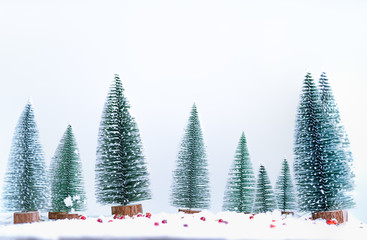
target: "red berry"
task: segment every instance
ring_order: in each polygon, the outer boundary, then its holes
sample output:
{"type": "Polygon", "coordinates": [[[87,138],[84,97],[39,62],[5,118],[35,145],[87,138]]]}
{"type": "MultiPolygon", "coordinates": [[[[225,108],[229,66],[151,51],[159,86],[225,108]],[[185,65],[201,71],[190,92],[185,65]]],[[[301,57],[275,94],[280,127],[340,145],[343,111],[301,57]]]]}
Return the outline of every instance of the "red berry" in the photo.
{"type": "Polygon", "coordinates": [[[228,224],[228,221],[223,221],[224,224],[228,224]]]}
{"type": "Polygon", "coordinates": [[[188,224],[183,224],[183,227],[188,227],[188,224]]]}
{"type": "Polygon", "coordinates": [[[81,221],[82,220],[86,220],[86,217],[84,216],[80,216],[81,221]]]}
{"type": "Polygon", "coordinates": [[[151,213],[146,213],[146,217],[149,218],[151,217],[151,213]]]}
{"type": "Polygon", "coordinates": [[[125,216],[120,216],[119,220],[120,219],[125,219],[125,216]]]}
{"type": "Polygon", "coordinates": [[[272,220],[272,222],[275,222],[277,220],[272,220]]]}
{"type": "Polygon", "coordinates": [[[117,219],[118,217],[116,213],[113,217],[113,219],[117,219]]]}
{"type": "Polygon", "coordinates": [[[205,221],[206,221],[206,218],[205,217],[201,217],[200,220],[205,221]]]}
{"type": "Polygon", "coordinates": [[[108,222],[113,222],[113,220],[109,220],[108,222]]]}
{"type": "Polygon", "coordinates": [[[157,222],[154,223],[155,226],[159,226],[159,223],[157,222]]]}
{"type": "Polygon", "coordinates": [[[271,224],[270,227],[271,228],[275,228],[275,225],[271,224]]]}
{"type": "Polygon", "coordinates": [[[137,217],[142,217],[142,214],[138,214],[137,217]]]}
{"type": "Polygon", "coordinates": [[[254,216],[250,216],[249,219],[254,219],[254,216]]]}
{"type": "Polygon", "coordinates": [[[218,222],[221,223],[225,220],[222,219],[219,219],[218,222]]]}
{"type": "Polygon", "coordinates": [[[103,220],[99,218],[99,219],[96,220],[100,223],[103,223],[103,220]]]}
{"type": "Polygon", "coordinates": [[[167,220],[162,220],[162,224],[167,224],[167,220]]]}

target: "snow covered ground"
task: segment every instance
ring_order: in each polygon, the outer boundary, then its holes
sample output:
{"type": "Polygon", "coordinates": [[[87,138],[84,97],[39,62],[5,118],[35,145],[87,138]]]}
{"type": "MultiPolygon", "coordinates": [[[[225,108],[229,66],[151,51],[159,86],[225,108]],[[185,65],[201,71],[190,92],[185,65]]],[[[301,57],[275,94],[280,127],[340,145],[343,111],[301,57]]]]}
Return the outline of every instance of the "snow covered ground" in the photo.
{"type": "Polygon", "coordinates": [[[161,213],[157,214],[152,214],[150,218],[145,215],[122,219],[113,219],[113,216],[88,217],[84,220],[62,220],[52,221],[47,219],[47,213],[41,213],[41,222],[29,224],[12,224],[13,218],[11,213],[4,213],[0,215],[0,239],[367,239],[367,225],[350,216],[348,223],[338,225],[328,225],[325,220],[310,220],[308,215],[299,216],[281,216],[279,212],[255,215],[234,213],[230,212],[222,212],[215,214],[208,211],[204,211],[200,213],[191,215],[182,213],[174,214],[161,213]]]}

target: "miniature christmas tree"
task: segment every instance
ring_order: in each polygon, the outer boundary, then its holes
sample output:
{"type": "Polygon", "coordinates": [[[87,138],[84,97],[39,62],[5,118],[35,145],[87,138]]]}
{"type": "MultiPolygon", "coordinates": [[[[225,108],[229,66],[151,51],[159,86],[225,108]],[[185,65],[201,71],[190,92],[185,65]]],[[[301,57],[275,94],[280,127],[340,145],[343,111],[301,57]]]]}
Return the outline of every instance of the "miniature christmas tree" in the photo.
{"type": "Polygon", "coordinates": [[[300,210],[313,212],[325,209],[325,190],[324,186],[326,180],[322,174],[326,166],[326,162],[322,162],[321,153],[322,150],[321,145],[321,116],[322,112],[320,96],[318,90],[310,73],[308,73],[305,78],[303,86],[296,120],[295,143],[294,151],[295,155],[294,165],[296,184],[298,192],[300,210]]]}
{"type": "Polygon", "coordinates": [[[307,74],[302,91],[297,115],[295,135],[295,146],[294,150],[295,156],[295,176],[299,199],[299,206],[301,210],[313,212],[337,210],[343,207],[347,207],[352,205],[352,199],[346,192],[352,188],[350,179],[352,175],[351,170],[349,165],[350,161],[346,153],[343,148],[344,144],[344,139],[339,137],[342,135],[338,130],[335,118],[335,106],[329,102],[331,96],[324,78],[321,84],[321,91],[323,92],[321,96],[310,74],[307,74]]]}
{"type": "Polygon", "coordinates": [[[259,171],[256,188],[255,202],[254,207],[254,212],[259,213],[263,213],[270,212],[274,211],[277,207],[276,199],[273,191],[271,183],[266,171],[265,167],[261,164],[259,171]]]}
{"type": "Polygon", "coordinates": [[[191,113],[178,156],[176,169],[174,172],[171,196],[171,203],[173,206],[187,208],[190,210],[193,208],[205,209],[209,208],[210,197],[209,188],[209,181],[205,148],[196,105],[194,103],[191,113]]]}
{"type": "Polygon", "coordinates": [[[275,190],[277,198],[278,208],[283,212],[291,212],[295,210],[296,208],[296,200],[294,188],[291,177],[289,165],[287,160],[285,159],[284,158],[282,165],[281,172],[277,180],[275,190]]]}
{"type": "Polygon", "coordinates": [[[108,204],[118,204],[125,205],[134,202],[150,199],[149,177],[143,152],[143,148],[138,128],[134,119],[129,112],[130,106],[125,96],[121,81],[118,75],[115,75],[114,81],[110,89],[104,108],[100,125],[97,150],[96,173],[96,197],[98,202],[108,204]]]}
{"type": "Polygon", "coordinates": [[[354,174],[351,169],[353,159],[349,144],[349,140],[341,120],[338,107],[336,103],[328,80],[324,72],[322,73],[319,81],[320,91],[320,96],[321,100],[323,117],[322,122],[322,138],[323,146],[322,157],[329,167],[328,182],[333,183],[328,189],[330,190],[324,194],[328,195],[327,204],[328,210],[334,210],[348,208],[354,206],[354,202],[350,193],[353,189],[354,183],[354,174]]]}
{"type": "Polygon", "coordinates": [[[64,134],[61,140],[54,156],[52,160],[50,176],[51,176],[51,208],[53,212],[69,212],[73,209],[76,211],[81,211],[86,209],[86,200],[84,186],[84,182],[82,174],[82,168],[78,149],[76,139],[75,139],[71,125],[68,125],[67,129],[64,134]]]}
{"type": "Polygon", "coordinates": [[[244,133],[242,133],[236,152],[235,158],[231,169],[229,173],[229,178],[227,184],[225,193],[224,198],[223,211],[229,211],[244,212],[248,213],[252,212],[255,194],[255,178],[247,147],[246,137],[244,133]]]}
{"type": "Polygon", "coordinates": [[[26,212],[45,209],[48,197],[48,185],[44,154],[40,142],[38,129],[35,120],[34,111],[30,100],[26,105],[20,117],[16,127],[14,135],[8,163],[8,170],[6,173],[4,184],[4,206],[7,211],[17,211],[26,212]]]}

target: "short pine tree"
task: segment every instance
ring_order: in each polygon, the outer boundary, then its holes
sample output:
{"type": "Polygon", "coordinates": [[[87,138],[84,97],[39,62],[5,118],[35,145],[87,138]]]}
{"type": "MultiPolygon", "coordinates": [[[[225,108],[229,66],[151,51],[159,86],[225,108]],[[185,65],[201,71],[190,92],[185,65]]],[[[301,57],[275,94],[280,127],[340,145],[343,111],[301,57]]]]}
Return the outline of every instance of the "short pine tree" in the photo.
{"type": "Polygon", "coordinates": [[[242,133],[236,152],[235,158],[231,169],[229,173],[229,177],[226,188],[224,196],[223,210],[226,211],[244,212],[248,213],[252,212],[255,194],[255,178],[253,168],[250,159],[247,147],[247,143],[246,138],[244,133],[242,133]]]}
{"type": "Polygon", "coordinates": [[[125,96],[121,81],[118,75],[115,75],[114,81],[110,89],[104,108],[99,130],[96,167],[96,197],[98,202],[106,204],[116,204],[127,205],[134,202],[150,199],[151,195],[149,187],[149,176],[143,152],[143,148],[138,128],[134,119],[129,112],[130,106],[125,96]]]}
{"type": "Polygon", "coordinates": [[[271,212],[277,209],[277,205],[275,196],[272,187],[271,183],[265,168],[263,165],[261,165],[259,171],[256,187],[256,191],[254,207],[254,212],[258,213],[262,213],[271,212]]]}
{"type": "Polygon", "coordinates": [[[35,120],[34,111],[31,103],[28,101],[20,117],[16,127],[14,135],[8,163],[8,170],[6,173],[4,184],[4,206],[7,211],[20,211],[25,212],[29,211],[42,210],[46,208],[49,192],[44,153],[40,142],[38,129],[35,120]]]}
{"type": "Polygon", "coordinates": [[[294,188],[290,172],[290,168],[287,160],[285,159],[284,159],[282,164],[281,171],[276,183],[275,191],[277,199],[278,207],[281,211],[286,212],[290,212],[295,211],[297,206],[296,201],[295,189],[294,188]]]}
{"type": "Polygon", "coordinates": [[[73,209],[77,211],[81,211],[86,209],[86,199],[84,187],[84,180],[82,174],[82,167],[76,140],[73,133],[72,126],[69,124],[59,144],[55,154],[52,160],[50,172],[51,182],[51,211],[58,212],[62,212],[64,211],[69,212],[73,209]]]}
{"type": "Polygon", "coordinates": [[[327,210],[337,210],[354,206],[354,202],[350,193],[353,189],[354,183],[354,174],[351,169],[353,158],[350,149],[349,140],[341,120],[338,107],[336,103],[328,80],[324,72],[322,74],[319,81],[320,91],[320,96],[321,100],[323,117],[322,122],[322,137],[323,147],[322,156],[324,160],[328,165],[328,183],[330,183],[329,191],[325,194],[329,195],[327,202],[327,210]]]}
{"type": "Polygon", "coordinates": [[[176,168],[174,172],[171,196],[171,203],[173,206],[191,209],[194,208],[201,209],[205,209],[209,208],[210,200],[209,181],[205,148],[196,105],[194,103],[191,113],[178,156],[176,168]]]}

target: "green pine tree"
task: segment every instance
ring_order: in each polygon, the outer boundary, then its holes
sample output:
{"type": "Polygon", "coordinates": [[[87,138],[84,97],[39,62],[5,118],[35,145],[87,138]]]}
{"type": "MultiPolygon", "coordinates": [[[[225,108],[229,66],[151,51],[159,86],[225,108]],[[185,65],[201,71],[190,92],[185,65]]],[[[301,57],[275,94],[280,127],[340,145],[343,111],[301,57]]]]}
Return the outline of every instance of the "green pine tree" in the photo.
{"type": "Polygon", "coordinates": [[[334,98],[330,85],[325,73],[322,73],[319,82],[323,117],[322,121],[323,125],[322,137],[323,147],[322,156],[324,160],[328,165],[328,184],[330,182],[329,191],[325,194],[329,196],[327,200],[327,210],[337,210],[354,206],[354,202],[350,193],[353,189],[354,183],[354,174],[351,169],[353,159],[349,144],[349,140],[341,120],[339,110],[334,98]]]}
{"type": "Polygon", "coordinates": [[[277,180],[275,190],[277,198],[278,207],[281,211],[286,212],[291,212],[295,210],[297,205],[296,204],[296,197],[294,188],[290,172],[290,168],[287,160],[285,159],[284,158],[282,165],[281,172],[277,180]]]}
{"type": "Polygon", "coordinates": [[[256,187],[255,201],[254,206],[254,212],[258,213],[262,213],[271,212],[277,209],[277,205],[275,196],[272,187],[271,183],[265,168],[263,165],[261,165],[259,171],[256,187]]]}
{"type": "Polygon", "coordinates": [[[236,152],[235,158],[233,164],[229,173],[229,177],[226,188],[224,196],[223,211],[247,212],[246,213],[252,212],[255,194],[255,178],[247,147],[247,143],[246,138],[244,132],[243,132],[240,139],[236,152]]]}
{"type": "Polygon", "coordinates": [[[297,115],[295,135],[295,176],[299,199],[300,210],[313,212],[339,210],[339,209],[353,206],[353,200],[348,192],[352,189],[353,185],[352,180],[353,174],[350,168],[351,159],[349,154],[345,147],[347,145],[344,130],[340,131],[340,119],[336,105],[329,85],[325,75],[323,74],[320,80],[320,94],[310,74],[307,74],[302,91],[297,115]]]}
{"type": "Polygon", "coordinates": [[[193,208],[204,209],[209,208],[210,200],[209,181],[205,148],[196,105],[194,103],[185,133],[183,138],[178,156],[176,168],[174,172],[171,196],[171,203],[173,206],[191,209],[193,208]]]}
{"type": "Polygon", "coordinates": [[[104,108],[100,125],[97,150],[96,173],[96,197],[98,202],[106,204],[116,204],[127,205],[134,202],[150,199],[151,195],[149,187],[149,176],[143,152],[143,148],[138,128],[134,119],[129,112],[130,106],[125,96],[121,81],[118,75],[115,75],[114,81],[111,86],[104,108]]]}
{"type": "Polygon", "coordinates": [[[20,211],[25,212],[45,209],[49,193],[48,182],[46,171],[44,152],[40,143],[39,136],[39,132],[35,120],[34,111],[31,103],[28,101],[20,117],[16,127],[8,162],[8,169],[6,173],[4,184],[4,206],[7,211],[20,211]]]}
{"type": "Polygon", "coordinates": [[[51,180],[51,211],[58,212],[62,212],[64,211],[69,212],[73,209],[77,211],[82,211],[86,209],[86,199],[84,187],[84,180],[82,174],[82,167],[76,140],[73,133],[72,126],[69,124],[59,144],[55,154],[52,160],[50,172],[51,180]]]}
{"type": "Polygon", "coordinates": [[[294,152],[295,156],[294,165],[296,185],[298,193],[298,207],[303,211],[317,212],[326,209],[326,198],[325,191],[327,190],[325,184],[327,180],[324,176],[327,167],[327,163],[323,161],[321,154],[322,150],[321,133],[322,121],[322,113],[321,102],[319,92],[310,73],[308,73],[305,78],[302,90],[296,119],[295,138],[295,143],[294,152]]]}

